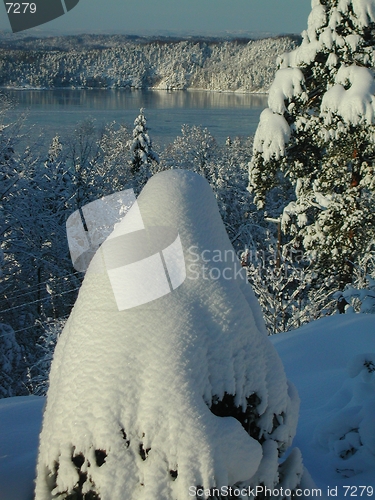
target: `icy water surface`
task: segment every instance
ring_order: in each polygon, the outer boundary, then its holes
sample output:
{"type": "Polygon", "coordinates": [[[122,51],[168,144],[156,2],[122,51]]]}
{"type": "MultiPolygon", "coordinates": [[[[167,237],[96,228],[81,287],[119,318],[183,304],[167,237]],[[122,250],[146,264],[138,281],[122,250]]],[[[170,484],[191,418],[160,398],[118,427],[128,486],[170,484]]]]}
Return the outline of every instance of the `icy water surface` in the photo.
{"type": "Polygon", "coordinates": [[[57,133],[62,134],[73,129],[80,122],[88,118],[94,118],[98,124],[115,121],[131,126],[141,107],[145,107],[151,138],[160,145],[169,144],[180,132],[183,124],[204,126],[208,128],[213,136],[221,143],[228,137],[245,136],[253,135],[256,129],[261,111],[267,106],[267,95],[196,91],[178,91],[102,90],[93,89],[91,90],[20,90],[6,91],[16,103],[16,112],[28,110],[27,125],[34,124],[36,131],[43,130],[46,135],[51,137],[57,133]]]}

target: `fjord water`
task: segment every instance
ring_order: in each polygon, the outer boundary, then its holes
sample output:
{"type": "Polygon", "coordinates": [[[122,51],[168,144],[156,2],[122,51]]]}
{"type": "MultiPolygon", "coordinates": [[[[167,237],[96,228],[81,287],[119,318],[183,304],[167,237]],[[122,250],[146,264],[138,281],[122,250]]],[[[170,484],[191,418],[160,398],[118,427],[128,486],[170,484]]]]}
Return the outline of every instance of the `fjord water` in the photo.
{"type": "Polygon", "coordinates": [[[258,123],[260,114],[267,104],[267,96],[263,94],[245,94],[199,91],[166,91],[77,89],[71,90],[5,90],[15,103],[13,114],[27,111],[26,126],[34,125],[35,132],[41,131],[51,137],[56,134],[63,135],[67,132],[73,131],[77,124],[88,118],[94,118],[98,125],[115,121],[131,127],[140,109],[144,108],[149,127],[150,135],[155,142],[162,146],[171,143],[180,132],[183,124],[207,127],[211,133],[219,142],[223,142],[228,136],[233,137],[239,136],[246,137],[254,134],[258,123]]]}

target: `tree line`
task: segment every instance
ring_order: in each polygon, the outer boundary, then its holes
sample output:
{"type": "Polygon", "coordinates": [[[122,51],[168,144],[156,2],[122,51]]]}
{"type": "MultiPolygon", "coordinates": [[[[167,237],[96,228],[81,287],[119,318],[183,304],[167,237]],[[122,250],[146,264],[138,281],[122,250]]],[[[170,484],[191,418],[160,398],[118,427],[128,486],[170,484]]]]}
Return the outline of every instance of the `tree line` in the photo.
{"type": "Polygon", "coordinates": [[[282,37],[247,41],[243,43],[239,41],[185,40],[164,42],[152,40],[148,41],[125,39],[113,36],[99,38],[75,37],[48,38],[19,41],[16,45],[5,42],[0,50],[0,86],[18,88],[136,88],[225,90],[247,92],[256,92],[267,91],[276,68],[275,61],[277,55],[295,46],[295,40],[290,37],[282,37]]]}

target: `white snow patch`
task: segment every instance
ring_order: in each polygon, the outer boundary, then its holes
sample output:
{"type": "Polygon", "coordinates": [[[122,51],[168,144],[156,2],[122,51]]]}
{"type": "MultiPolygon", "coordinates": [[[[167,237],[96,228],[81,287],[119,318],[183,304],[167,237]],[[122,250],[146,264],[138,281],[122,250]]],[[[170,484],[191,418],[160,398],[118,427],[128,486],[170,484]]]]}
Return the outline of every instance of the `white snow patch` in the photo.
{"type": "MultiPolygon", "coordinates": [[[[318,487],[322,488],[323,494],[327,492],[327,487],[337,487],[337,499],[346,500],[344,486],[358,486],[364,485],[375,489],[375,465],[374,376],[375,372],[369,372],[363,364],[367,361],[374,363],[375,353],[362,354],[375,346],[374,337],[375,316],[362,314],[346,314],[321,319],[292,332],[275,335],[271,339],[283,361],[288,378],[294,382],[300,394],[304,394],[308,387],[308,396],[302,396],[299,423],[294,444],[302,451],[305,464],[318,487]]],[[[365,496],[370,493],[366,489],[365,496]]]]}
{"type": "Polygon", "coordinates": [[[259,124],[254,139],[254,145],[253,147],[254,153],[258,152],[263,153],[264,161],[268,161],[273,158],[278,159],[285,154],[285,144],[289,141],[291,134],[290,128],[285,118],[280,114],[274,113],[271,109],[267,108],[261,112],[259,124]]]}
{"type": "Polygon", "coordinates": [[[42,411],[45,402],[45,398],[33,396],[19,397],[0,399],[0,500],[28,500],[33,498],[36,458],[37,460],[38,435],[40,430],[42,411]]]}
{"type": "Polygon", "coordinates": [[[307,29],[310,40],[312,40],[316,37],[316,33],[319,29],[325,25],[326,21],[326,10],[324,6],[319,2],[313,2],[312,9],[308,17],[308,29],[307,29]]]}
{"type": "Polygon", "coordinates": [[[373,76],[369,69],[354,65],[349,66],[341,66],[336,77],[336,84],[332,87],[324,94],[321,107],[322,113],[326,115],[325,124],[330,125],[332,118],[332,112],[340,116],[346,123],[356,125],[362,123],[366,123],[370,124],[374,122],[375,104],[374,98],[375,84],[373,76]],[[350,86],[346,90],[345,86],[350,86]]]}
{"type": "Polygon", "coordinates": [[[292,99],[294,96],[299,95],[303,92],[302,85],[304,78],[302,71],[297,68],[284,68],[277,71],[274,81],[269,91],[268,105],[271,110],[276,113],[282,114],[286,111],[285,102],[286,99],[292,99]]]}
{"type": "Polygon", "coordinates": [[[361,27],[368,26],[370,22],[375,22],[375,0],[340,0],[338,7],[340,10],[341,6],[345,8],[350,4],[352,4],[353,10],[356,16],[356,22],[357,26],[361,27]]]}

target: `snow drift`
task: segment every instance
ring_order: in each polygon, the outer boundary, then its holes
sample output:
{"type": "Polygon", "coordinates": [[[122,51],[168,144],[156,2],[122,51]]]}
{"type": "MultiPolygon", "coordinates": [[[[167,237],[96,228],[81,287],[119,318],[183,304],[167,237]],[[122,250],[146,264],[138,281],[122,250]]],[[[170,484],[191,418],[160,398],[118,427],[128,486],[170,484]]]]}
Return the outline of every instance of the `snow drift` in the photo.
{"type": "Polygon", "coordinates": [[[322,318],[303,326],[299,329],[270,337],[283,362],[288,378],[294,382],[301,397],[300,417],[294,444],[302,450],[304,461],[316,484],[324,493],[334,486],[338,488],[337,499],[344,500],[353,492],[362,490],[362,497],[372,497],[375,489],[375,423],[374,416],[375,394],[374,390],[375,378],[375,345],[374,338],[375,316],[371,314],[340,314],[322,318]]]}
{"type": "MultiPolygon", "coordinates": [[[[290,444],[296,430],[299,402],[296,390],[288,384],[281,361],[268,339],[259,306],[226,234],[211,188],[202,177],[187,171],[172,170],[158,174],[150,180],[133,206],[115,229],[115,234],[134,232],[134,221],[140,214],[146,231],[159,226],[177,229],[184,254],[186,278],[180,286],[156,300],[125,310],[119,310],[107,272],[99,265],[102,261],[102,248],[98,251],[90,265],[74,308],[57,345],[50,374],[50,384],[40,440],[36,488],[36,500],[85,498],[107,500],[190,499],[189,488],[196,486],[210,488],[236,484],[297,487],[302,474],[302,464],[298,449],[279,467],[279,457],[290,444]]],[[[143,254],[142,238],[132,237],[132,249],[126,247],[126,238],[111,239],[118,242],[117,254],[143,254]]]]}

